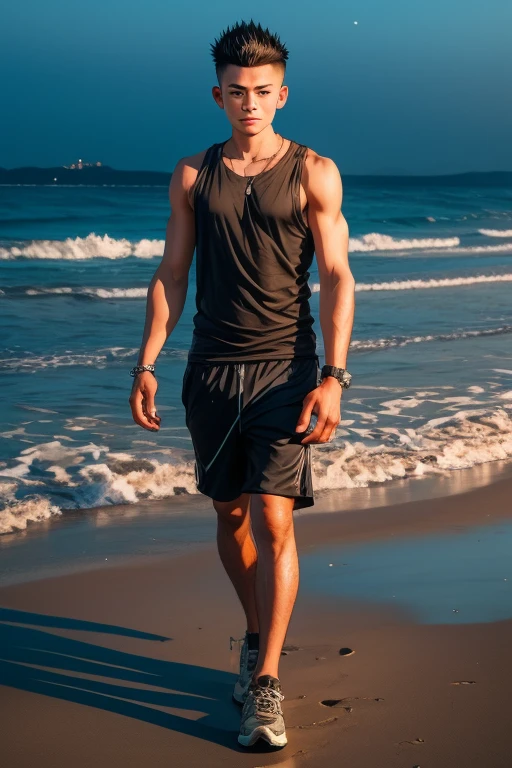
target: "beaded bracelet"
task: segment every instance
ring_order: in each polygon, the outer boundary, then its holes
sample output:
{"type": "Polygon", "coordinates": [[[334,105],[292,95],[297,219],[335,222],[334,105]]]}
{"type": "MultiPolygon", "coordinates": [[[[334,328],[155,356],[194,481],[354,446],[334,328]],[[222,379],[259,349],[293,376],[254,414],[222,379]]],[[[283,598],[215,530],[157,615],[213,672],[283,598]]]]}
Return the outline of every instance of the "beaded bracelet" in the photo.
{"type": "Polygon", "coordinates": [[[133,367],[130,371],[130,375],[134,377],[138,374],[144,372],[144,371],[148,371],[154,374],[155,369],[155,365],[153,364],[148,364],[144,365],[138,365],[133,367]]]}

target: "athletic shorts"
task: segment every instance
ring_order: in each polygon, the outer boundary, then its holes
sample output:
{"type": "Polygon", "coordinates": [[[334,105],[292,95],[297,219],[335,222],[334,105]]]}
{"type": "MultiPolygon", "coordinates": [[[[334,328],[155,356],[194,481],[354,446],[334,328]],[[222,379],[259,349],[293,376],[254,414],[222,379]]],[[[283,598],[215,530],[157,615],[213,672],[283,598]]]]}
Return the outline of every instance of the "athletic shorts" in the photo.
{"type": "Polygon", "coordinates": [[[195,455],[195,478],[198,491],[218,501],[232,501],[243,493],[265,493],[295,498],[294,509],[312,506],[314,502],[311,461],[311,444],[300,444],[306,433],[295,431],[305,398],[320,382],[319,361],[317,357],[243,362],[188,362],[183,376],[182,399],[186,415],[186,424],[191,436],[195,455]]]}

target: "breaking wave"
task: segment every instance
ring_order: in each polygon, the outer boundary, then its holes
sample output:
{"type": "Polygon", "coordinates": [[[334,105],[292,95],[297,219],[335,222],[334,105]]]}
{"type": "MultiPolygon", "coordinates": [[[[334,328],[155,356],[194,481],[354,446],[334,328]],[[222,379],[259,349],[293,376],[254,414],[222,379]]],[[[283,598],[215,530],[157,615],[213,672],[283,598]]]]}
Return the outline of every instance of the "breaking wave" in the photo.
{"type": "MultiPolygon", "coordinates": [[[[97,258],[118,259],[130,257],[145,258],[162,257],[166,240],[144,239],[133,242],[125,238],[116,239],[107,234],[99,235],[93,232],[85,237],[67,238],[63,240],[47,240],[19,241],[0,246],[0,259],[6,260],[13,259],[53,259],[77,261],[97,258]]],[[[434,238],[395,238],[386,234],[375,232],[356,237],[349,238],[349,253],[391,252],[402,253],[420,251],[425,253],[442,252],[465,254],[469,253],[502,252],[512,250],[512,242],[498,245],[468,246],[460,246],[460,237],[434,238]]],[[[512,237],[511,230],[477,230],[482,234],[494,237],[512,237]]]]}
{"type": "Polygon", "coordinates": [[[165,241],[144,239],[134,242],[124,238],[120,239],[113,238],[106,234],[102,236],[92,233],[83,238],[79,237],[62,240],[38,240],[27,243],[21,243],[0,248],[0,259],[51,259],[84,260],[98,258],[118,259],[133,256],[140,258],[150,258],[163,255],[165,241]]]}
{"type": "MultiPolygon", "coordinates": [[[[497,396],[501,402],[490,408],[473,408],[430,419],[418,427],[380,427],[373,423],[376,415],[369,413],[361,419],[359,428],[351,418],[341,420],[333,443],[313,446],[313,482],[316,490],[335,490],[368,486],[397,478],[419,477],[429,474],[446,474],[450,471],[512,457],[512,389],[497,396]]],[[[106,446],[91,444],[76,448],[54,440],[24,450],[13,467],[0,471],[0,495],[5,503],[0,515],[0,533],[4,534],[25,529],[30,521],[39,521],[62,515],[66,509],[88,508],[116,504],[135,504],[142,499],[160,499],[181,494],[199,494],[195,482],[193,453],[171,449],[168,460],[149,455],[141,459],[126,453],[112,453],[106,446]],[[35,462],[45,468],[46,479],[30,479],[30,465],[35,462]],[[32,491],[22,499],[16,499],[15,494],[19,486],[32,491]],[[95,462],[77,467],[78,460],[87,454],[95,462]]],[[[405,408],[415,407],[435,392],[422,392],[412,398],[388,400],[380,404],[394,417],[405,408]]],[[[471,397],[433,399],[433,403],[451,403],[452,408],[471,404],[471,397]]],[[[349,402],[347,412],[352,415],[349,402]]]]}

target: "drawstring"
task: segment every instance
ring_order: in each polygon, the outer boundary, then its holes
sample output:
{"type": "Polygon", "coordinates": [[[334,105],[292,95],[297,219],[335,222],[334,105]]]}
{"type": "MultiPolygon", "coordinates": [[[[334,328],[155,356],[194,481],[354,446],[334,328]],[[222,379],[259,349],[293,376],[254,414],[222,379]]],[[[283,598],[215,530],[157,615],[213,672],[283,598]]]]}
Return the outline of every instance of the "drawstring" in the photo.
{"type": "Polygon", "coordinates": [[[239,430],[241,434],[242,428],[241,421],[242,401],[242,397],[244,377],[244,363],[238,365],[239,377],[239,430]]]}
{"type": "Polygon", "coordinates": [[[238,380],[238,414],[214,456],[208,464],[204,468],[207,472],[217,457],[232,431],[237,422],[240,421],[240,433],[241,431],[241,413],[242,407],[241,402],[243,389],[244,369],[244,363],[240,364],[235,364],[239,373],[238,380]]]}

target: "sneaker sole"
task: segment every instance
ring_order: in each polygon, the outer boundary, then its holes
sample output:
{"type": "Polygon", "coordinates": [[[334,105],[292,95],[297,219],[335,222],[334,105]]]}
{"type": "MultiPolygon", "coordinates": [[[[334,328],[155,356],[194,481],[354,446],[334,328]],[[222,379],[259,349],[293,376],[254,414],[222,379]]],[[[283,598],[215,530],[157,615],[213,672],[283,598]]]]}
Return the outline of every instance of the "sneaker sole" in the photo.
{"type": "Polygon", "coordinates": [[[285,733],[277,735],[271,731],[271,729],[265,726],[259,726],[252,731],[250,735],[246,736],[241,734],[238,737],[238,743],[246,747],[254,745],[259,738],[263,739],[272,746],[279,747],[285,746],[287,743],[287,738],[285,733]]]}

